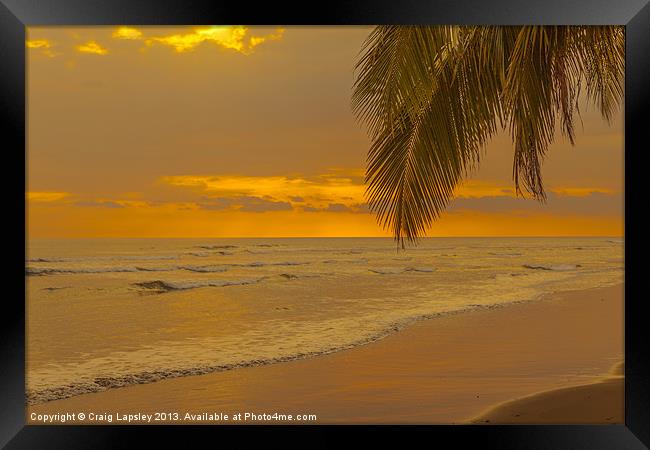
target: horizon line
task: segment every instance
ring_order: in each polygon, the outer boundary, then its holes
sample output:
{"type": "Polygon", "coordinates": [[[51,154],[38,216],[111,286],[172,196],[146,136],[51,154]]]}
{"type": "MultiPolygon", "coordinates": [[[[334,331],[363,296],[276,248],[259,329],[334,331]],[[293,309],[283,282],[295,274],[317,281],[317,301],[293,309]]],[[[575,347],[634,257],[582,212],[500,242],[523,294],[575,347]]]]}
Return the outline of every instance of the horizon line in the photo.
{"type": "MultiPolygon", "coordinates": [[[[80,236],[76,237],[62,236],[56,236],[44,237],[40,237],[26,238],[25,241],[37,239],[353,239],[357,238],[376,239],[384,239],[397,240],[390,236],[224,236],[220,237],[210,236],[80,236]]],[[[424,236],[417,239],[456,238],[600,238],[625,238],[624,234],[620,235],[455,235],[433,236],[424,236]]]]}

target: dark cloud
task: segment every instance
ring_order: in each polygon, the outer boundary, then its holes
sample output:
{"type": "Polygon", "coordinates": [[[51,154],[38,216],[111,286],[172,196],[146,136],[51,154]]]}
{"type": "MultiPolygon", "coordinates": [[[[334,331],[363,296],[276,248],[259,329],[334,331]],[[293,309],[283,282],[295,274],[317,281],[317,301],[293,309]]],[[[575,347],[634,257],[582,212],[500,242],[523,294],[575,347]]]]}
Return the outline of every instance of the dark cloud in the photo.
{"type": "Polygon", "coordinates": [[[362,203],[357,205],[356,206],[356,212],[361,213],[369,213],[370,211],[368,203],[362,203]]]}
{"type": "Polygon", "coordinates": [[[340,213],[338,212],[357,213],[369,213],[368,203],[354,204],[349,206],[344,204],[338,203],[329,203],[326,207],[320,208],[309,206],[304,206],[302,211],[309,212],[333,212],[340,213]]]}
{"type": "Polygon", "coordinates": [[[490,196],[474,198],[460,197],[452,200],[447,210],[451,212],[456,212],[469,210],[493,213],[524,213],[541,213],[565,215],[610,216],[623,214],[623,196],[619,194],[608,194],[597,192],[592,192],[584,196],[577,196],[561,195],[548,191],[546,204],[535,200],[509,196],[490,196]]]}
{"type": "Polygon", "coordinates": [[[339,203],[331,203],[333,204],[329,204],[325,211],[332,212],[348,212],[353,211],[349,207],[343,204],[339,203]]]}
{"type": "Polygon", "coordinates": [[[292,210],[292,206],[289,202],[275,201],[267,200],[254,197],[246,197],[246,199],[241,205],[240,211],[249,212],[281,211],[285,211],[292,210]]]}
{"type": "Polygon", "coordinates": [[[239,197],[213,198],[204,197],[199,205],[201,209],[215,210],[236,209],[243,212],[256,212],[279,211],[285,211],[292,210],[292,206],[289,202],[277,201],[271,200],[271,197],[262,198],[251,196],[237,196],[239,197]]]}
{"type": "Polygon", "coordinates": [[[80,201],[75,203],[76,206],[89,207],[95,207],[116,208],[124,208],[124,205],[113,201],[80,201]]]}
{"type": "Polygon", "coordinates": [[[290,200],[294,202],[304,202],[304,198],[299,196],[289,196],[290,200]]]}
{"type": "Polygon", "coordinates": [[[206,197],[202,197],[198,205],[201,209],[212,210],[224,210],[236,206],[236,198],[226,198],[206,197]]]}

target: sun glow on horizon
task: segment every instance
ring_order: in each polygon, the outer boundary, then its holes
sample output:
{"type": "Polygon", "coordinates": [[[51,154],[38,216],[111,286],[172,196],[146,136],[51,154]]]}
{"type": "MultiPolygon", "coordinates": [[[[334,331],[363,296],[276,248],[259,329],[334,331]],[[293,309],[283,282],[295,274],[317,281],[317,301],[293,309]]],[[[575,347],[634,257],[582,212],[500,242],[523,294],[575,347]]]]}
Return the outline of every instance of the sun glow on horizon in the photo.
{"type": "MultiPolygon", "coordinates": [[[[37,236],[48,236],[53,233],[65,236],[160,237],[372,237],[391,236],[390,230],[380,227],[365,200],[365,186],[359,169],[339,169],[312,176],[179,175],[162,177],[152,184],[151,191],[125,194],[120,197],[101,197],[63,192],[31,192],[27,193],[31,233],[37,236]]],[[[618,236],[623,234],[622,214],[611,204],[623,194],[602,189],[579,187],[558,187],[549,189],[549,205],[518,198],[511,186],[479,180],[469,180],[461,187],[440,220],[433,224],[427,236],[502,236],[595,235],[618,236]],[[609,203],[603,203],[602,197],[609,199],[609,203]]]]}

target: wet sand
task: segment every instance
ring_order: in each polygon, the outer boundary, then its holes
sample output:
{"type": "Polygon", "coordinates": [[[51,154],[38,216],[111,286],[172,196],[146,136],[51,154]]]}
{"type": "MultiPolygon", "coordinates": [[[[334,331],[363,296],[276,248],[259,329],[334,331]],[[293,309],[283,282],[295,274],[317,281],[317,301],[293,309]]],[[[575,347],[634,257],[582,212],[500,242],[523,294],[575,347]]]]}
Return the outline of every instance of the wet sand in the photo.
{"type": "Polygon", "coordinates": [[[622,386],[622,378],[608,380],[598,394],[585,394],[583,386],[601,380],[624,355],[623,284],[613,287],[556,293],[535,301],[479,309],[420,322],[377,342],[332,354],[303,360],[175,379],[111,390],[28,406],[26,423],[43,423],[29,419],[32,414],[85,413],[85,423],[108,423],[88,420],[89,413],[113,414],[113,424],[125,424],[115,421],[116,414],[170,412],[179,414],[178,424],[202,423],[184,419],[185,413],[228,413],[229,419],[211,423],[250,423],[254,421],[232,421],[233,414],[241,413],[316,414],[317,420],[303,423],[468,423],[478,420],[510,423],[514,414],[519,414],[522,421],[589,423],[621,423],[622,386]],[[542,404],[528,400],[526,414],[489,408],[540,392],[545,396],[542,404]],[[589,406],[579,408],[570,406],[585,399],[589,396],[589,406]],[[489,416],[478,416],[484,411],[492,411],[489,416]]]}
{"type": "Polygon", "coordinates": [[[543,392],[504,403],[488,410],[471,422],[481,424],[499,423],[504,424],[595,424],[624,423],[624,378],[621,371],[620,375],[607,377],[600,381],[593,383],[543,392]]]}

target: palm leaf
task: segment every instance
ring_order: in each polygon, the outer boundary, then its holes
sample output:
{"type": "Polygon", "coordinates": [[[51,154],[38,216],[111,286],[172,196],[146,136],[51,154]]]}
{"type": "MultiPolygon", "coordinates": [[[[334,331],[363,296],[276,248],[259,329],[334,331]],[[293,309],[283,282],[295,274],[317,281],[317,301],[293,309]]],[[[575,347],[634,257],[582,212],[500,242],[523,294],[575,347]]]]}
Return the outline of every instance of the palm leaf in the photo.
{"type": "Polygon", "coordinates": [[[415,242],[443,212],[460,182],[478,165],[485,143],[501,128],[509,128],[514,146],[513,178],[518,195],[530,194],[539,200],[545,199],[541,170],[542,163],[555,134],[556,122],[560,123],[562,133],[573,143],[575,138],[574,117],[579,114],[578,101],[582,84],[586,85],[586,95],[609,121],[623,96],[624,38],[622,27],[454,27],[450,26],[418,27],[380,26],[372,32],[363,47],[352,99],[353,109],[359,119],[366,124],[372,141],[368,156],[366,175],[368,200],[381,225],[392,230],[396,240],[404,246],[404,240],[415,242]]]}

